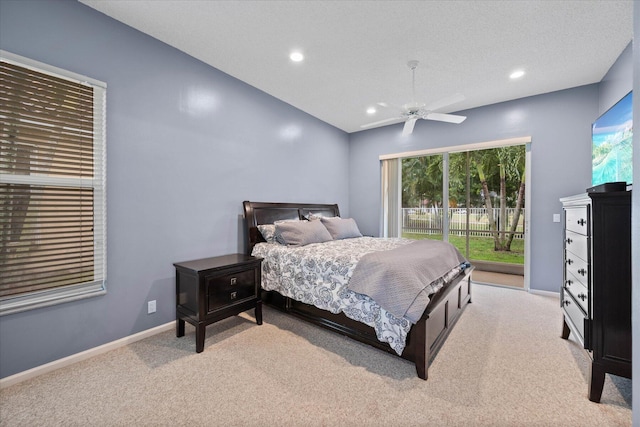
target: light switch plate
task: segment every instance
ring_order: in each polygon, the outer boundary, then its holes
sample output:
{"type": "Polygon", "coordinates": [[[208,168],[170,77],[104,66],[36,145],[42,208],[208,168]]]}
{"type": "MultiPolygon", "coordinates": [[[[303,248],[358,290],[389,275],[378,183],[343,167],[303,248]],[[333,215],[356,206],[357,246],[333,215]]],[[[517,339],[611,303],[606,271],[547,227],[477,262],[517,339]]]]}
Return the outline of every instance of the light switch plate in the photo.
{"type": "Polygon", "coordinates": [[[558,223],[561,221],[561,217],[560,214],[553,214],[553,222],[558,223]]]}

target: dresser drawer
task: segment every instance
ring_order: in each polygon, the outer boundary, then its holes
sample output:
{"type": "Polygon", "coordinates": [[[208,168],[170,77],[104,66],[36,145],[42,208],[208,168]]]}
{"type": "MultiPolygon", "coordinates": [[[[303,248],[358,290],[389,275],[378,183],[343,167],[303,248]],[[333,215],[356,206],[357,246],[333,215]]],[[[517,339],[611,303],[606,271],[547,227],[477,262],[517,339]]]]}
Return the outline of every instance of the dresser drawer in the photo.
{"type": "Polygon", "coordinates": [[[566,250],[577,256],[586,262],[590,261],[589,260],[588,256],[589,250],[589,240],[587,236],[569,231],[565,231],[565,246],[566,250]]]}
{"type": "Polygon", "coordinates": [[[205,278],[205,284],[207,291],[207,312],[210,313],[218,309],[223,308],[246,299],[255,297],[257,292],[255,276],[256,276],[254,268],[249,270],[239,271],[233,273],[217,276],[209,276],[205,278]]]}
{"type": "Polygon", "coordinates": [[[575,301],[565,292],[563,295],[563,299],[562,304],[565,315],[568,319],[573,327],[572,330],[578,335],[578,339],[580,343],[584,346],[585,343],[584,338],[584,329],[585,319],[586,315],[584,313],[575,301]]]}
{"type": "Polygon", "coordinates": [[[567,272],[564,277],[566,277],[564,287],[565,292],[570,293],[585,313],[589,313],[589,307],[588,291],[587,287],[574,277],[571,273],[567,272]]]}
{"type": "Polygon", "coordinates": [[[588,212],[588,208],[585,204],[585,206],[567,207],[565,209],[565,228],[570,231],[584,235],[588,235],[589,221],[588,212]]]}
{"type": "Polygon", "coordinates": [[[588,287],[589,283],[589,267],[588,263],[575,255],[568,251],[565,251],[565,265],[566,271],[570,273],[584,285],[588,287]]]}

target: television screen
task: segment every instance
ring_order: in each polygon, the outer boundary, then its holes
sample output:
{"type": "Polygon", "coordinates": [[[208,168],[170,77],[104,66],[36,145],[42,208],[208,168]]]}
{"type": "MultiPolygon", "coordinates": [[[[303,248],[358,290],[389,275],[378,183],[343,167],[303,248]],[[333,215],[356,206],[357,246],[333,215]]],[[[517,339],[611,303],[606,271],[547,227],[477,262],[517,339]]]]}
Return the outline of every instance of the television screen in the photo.
{"type": "Polygon", "coordinates": [[[630,92],[594,122],[592,128],[592,186],[612,182],[621,182],[632,183],[632,92],[630,92]]]}

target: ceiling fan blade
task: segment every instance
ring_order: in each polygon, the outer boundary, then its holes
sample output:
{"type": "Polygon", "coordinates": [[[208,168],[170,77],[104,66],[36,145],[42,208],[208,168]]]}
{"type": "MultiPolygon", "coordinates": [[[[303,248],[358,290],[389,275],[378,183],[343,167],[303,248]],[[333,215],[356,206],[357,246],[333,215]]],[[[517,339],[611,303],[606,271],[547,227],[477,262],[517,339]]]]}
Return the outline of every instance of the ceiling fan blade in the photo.
{"type": "Polygon", "coordinates": [[[359,126],[362,128],[367,128],[384,124],[389,124],[393,122],[398,122],[402,121],[403,117],[393,117],[395,118],[391,118],[378,121],[370,123],[363,125],[359,126]]]}
{"type": "Polygon", "coordinates": [[[460,94],[461,93],[456,93],[456,94],[443,98],[432,103],[426,106],[424,110],[430,111],[434,111],[444,107],[450,105],[460,102],[465,99],[464,95],[460,94]]]}
{"type": "Polygon", "coordinates": [[[405,123],[403,128],[402,135],[405,136],[412,134],[417,118],[409,118],[405,123]]]}
{"type": "Polygon", "coordinates": [[[424,118],[430,120],[440,121],[445,122],[458,124],[463,122],[466,118],[466,116],[455,115],[451,114],[435,113],[428,113],[424,118]]]}

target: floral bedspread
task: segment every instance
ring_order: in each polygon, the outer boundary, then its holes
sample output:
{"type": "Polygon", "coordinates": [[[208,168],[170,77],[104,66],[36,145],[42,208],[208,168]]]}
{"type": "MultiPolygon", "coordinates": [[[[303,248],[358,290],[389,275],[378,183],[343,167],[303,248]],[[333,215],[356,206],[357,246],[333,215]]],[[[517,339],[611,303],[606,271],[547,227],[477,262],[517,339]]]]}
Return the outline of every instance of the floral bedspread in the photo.
{"type": "MultiPolygon", "coordinates": [[[[400,356],[404,349],[411,322],[405,318],[397,318],[382,308],[368,296],[356,293],[348,289],[347,285],[357,263],[361,257],[370,252],[389,250],[414,242],[414,240],[397,238],[386,239],[369,237],[362,237],[305,245],[307,246],[295,247],[271,243],[257,243],[251,255],[263,258],[262,269],[262,288],[266,290],[274,290],[283,295],[304,303],[309,304],[336,314],[342,312],[348,317],[373,327],[379,341],[388,343],[400,356]]],[[[455,276],[459,271],[453,272],[449,276],[455,276]]]]}

